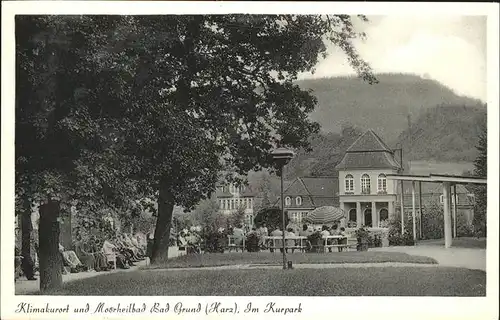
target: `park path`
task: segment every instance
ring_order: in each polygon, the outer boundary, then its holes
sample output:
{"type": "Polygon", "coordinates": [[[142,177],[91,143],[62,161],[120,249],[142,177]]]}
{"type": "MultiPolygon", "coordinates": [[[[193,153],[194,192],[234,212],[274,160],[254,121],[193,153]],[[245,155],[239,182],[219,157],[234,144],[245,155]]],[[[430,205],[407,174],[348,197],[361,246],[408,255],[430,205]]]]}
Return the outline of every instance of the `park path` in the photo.
{"type": "MultiPolygon", "coordinates": [[[[315,263],[311,264],[303,263],[293,265],[293,269],[322,269],[345,268],[370,268],[377,267],[381,268],[386,267],[439,267],[439,264],[404,263],[390,262],[386,262],[382,263],[315,263]]],[[[206,270],[245,270],[268,269],[283,269],[282,265],[256,264],[241,264],[239,265],[213,266],[205,267],[168,268],[148,269],[142,270],[147,272],[168,271],[183,271],[206,270]]]]}
{"type": "Polygon", "coordinates": [[[434,258],[440,266],[461,267],[470,269],[486,271],[486,249],[472,248],[464,248],[452,247],[447,249],[442,246],[420,245],[415,246],[401,246],[378,248],[373,248],[369,251],[396,252],[400,252],[412,255],[424,256],[434,258]]]}

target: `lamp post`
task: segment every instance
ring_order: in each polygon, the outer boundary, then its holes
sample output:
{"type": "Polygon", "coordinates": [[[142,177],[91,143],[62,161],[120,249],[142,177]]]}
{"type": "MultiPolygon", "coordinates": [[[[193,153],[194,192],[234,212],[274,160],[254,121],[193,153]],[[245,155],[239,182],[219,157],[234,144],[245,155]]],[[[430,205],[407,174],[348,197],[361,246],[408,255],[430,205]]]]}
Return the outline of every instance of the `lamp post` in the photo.
{"type": "Polygon", "coordinates": [[[282,224],[282,243],[283,265],[283,269],[287,269],[287,264],[285,248],[285,212],[284,205],[285,207],[284,198],[284,167],[294,156],[294,151],[284,148],[278,148],[272,152],[272,156],[275,163],[279,166],[279,170],[281,182],[281,188],[280,192],[281,196],[281,202],[282,224]]]}

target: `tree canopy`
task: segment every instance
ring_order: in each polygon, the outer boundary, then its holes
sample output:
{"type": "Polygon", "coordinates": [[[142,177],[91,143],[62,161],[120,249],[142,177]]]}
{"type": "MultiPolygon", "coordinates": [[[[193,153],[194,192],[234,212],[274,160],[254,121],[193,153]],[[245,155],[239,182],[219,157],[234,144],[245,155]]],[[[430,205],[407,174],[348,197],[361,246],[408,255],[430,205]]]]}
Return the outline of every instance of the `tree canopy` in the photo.
{"type": "MultiPolygon", "coordinates": [[[[308,118],[316,103],[315,96],[293,83],[301,72],[312,71],[330,43],[346,52],[348,62],[361,78],[371,83],[376,81],[367,63],[361,59],[351,41],[365,36],[355,31],[353,17],[346,15],[229,15],[110,16],[16,16],[16,196],[42,202],[40,230],[49,233],[60,212],[72,204],[93,214],[103,207],[119,210],[141,209],[139,199],[153,196],[158,199],[158,213],[152,262],[167,258],[169,233],[174,205],[192,208],[201,199],[209,197],[220,178],[232,179],[231,175],[221,176],[221,171],[245,175],[250,170],[273,167],[270,152],[274,147],[309,148],[309,135],[319,132],[319,125],[308,118]]],[[[58,259],[55,239],[46,239],[40,234],[40,250],[58,259]]],[[[41,269],[45,270],[51,260],[41,259],[41,269]]],[[[48,278],[41,275],[43,286],[51,284],[48,278]]]]}

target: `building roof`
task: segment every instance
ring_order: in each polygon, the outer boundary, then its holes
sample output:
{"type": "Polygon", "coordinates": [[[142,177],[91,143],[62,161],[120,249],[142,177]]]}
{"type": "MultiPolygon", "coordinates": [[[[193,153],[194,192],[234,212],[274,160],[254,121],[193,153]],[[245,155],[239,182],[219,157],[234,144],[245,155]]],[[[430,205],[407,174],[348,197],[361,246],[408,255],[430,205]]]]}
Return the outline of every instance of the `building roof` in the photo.
{"type": "Polygon", "coordinates": [[[344,169],[400,169],[400,164],[395,160],[393,152],[373,130],[368,130],[355,141],[347,150],[344,156],[336,168],[340,170],[344,169]]]}
{"type": "MultiPolygon", "coordinates": [[[[442,185],[438,183],[430,183],[422,182],[421,185],[422,194],[442,194],[442,185]]],[[[456,185],[458,194],[466,194],[471,193],[464,185],[456,185]]],[[[404,185],[404,190],[405,196],[407,193],[411,195],[412,191],[412,187],[410,182],[406,182],[404,185]]],[[[418,183],[415,187],[415,191],[418,195],[419,191],[418,183]]],[[[399,189],[398,192],[400,192],[399,189]]],[[[452,191],[453,193],[453,188],[452,191]]]]}
{"type": "Polygon", "coordinates": [[[346,152],[353,152],[374,151],[382,151],[393,152],[373,130],[368,130],[362,135],[348,148],[346,152]]]}
{"type": "MultiPolygon", "coordinates": [[[[284,195],[294,198],[299,196],[302,197],[302,205],[297,206],[294,200],[292,200],[292,204],[287,208],[315,208],[328,205],[338,205],[338,177],[298,177],[284,190],[284,195]]],[[[275,205],[279,205],[279,198],[275,205]]]]}

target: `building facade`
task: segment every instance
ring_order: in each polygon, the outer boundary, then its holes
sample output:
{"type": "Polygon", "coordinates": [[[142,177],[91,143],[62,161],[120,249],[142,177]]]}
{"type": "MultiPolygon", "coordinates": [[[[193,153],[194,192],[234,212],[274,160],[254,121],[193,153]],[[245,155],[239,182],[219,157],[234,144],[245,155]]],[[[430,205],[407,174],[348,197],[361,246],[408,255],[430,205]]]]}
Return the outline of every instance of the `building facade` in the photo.
{"type": "MultiPolygon", "coordinates": [[[[285,208],[291,223],[300,225],[309,212],[321,206],[339,206],[338,179],[335,177],[300,177],[292,181],[284,191],[284,196],[285,208]]],[[[276,206],[281,206],[279,198],[275,205],[276,206]]]]}
{"type": "MultiPolygon", "coordinates": [[[[348,227],[358,227],[365,226],[371,228],[385,227],[389,219],[395,215],[400,209],[401,203],[400,199],[401,191],[400,182],[388,179],[386,175],[402,173],[402,169],[396,155],[374,131],[368,130],[353,143],[347,150],[344,156],[337,166],[338,177],[301,177],[296,179],[284,190],[285,208],[291,221],[300,224],[310,211],[322,206],[331,206],[340,207],[345,212],[348,227]]],[[[474,200],[473,194],[463,185],[457,185],[457,212],[466,218],[467,223],[472,224],[474,200]]],[[[439,184],[429,183],[422,183],[422,197],[423,215],[426,207],[443,205],[442,189],[439,184]]],[[[404,183],[404,212],[408,215],[412,210],[412,192],[411,183],[404,183]]],[[[281,206],[279,199],[274,205],[281,206]]],[[[416,189],[416,200],[420,197],[416,189]]],[[[417,211],[420,202],[417,200],[417,211]]]]}
{"type": "Polygon", "coordinates": [[[224,214],[228,215],[236,213],[239,210],[243,210],[245,214],[244,223],[245,226],[251,228],[254,224],[254,216],[255,194],[250,187],[242,185],[240,187],[233,184],[219,184],[216,189],[216,198],[219,205],[219,210],[224,214]]]}
{"type": "Polygon", "coordinates": [[[346,212],[348,222],[348,226],[355,227],[365,226],[370,227],[378,227],[395,214],[395,206],[397,199],[397,184],[393,181],[386,179],[387,174],[396,174],[401,171],[401,167],[395,156],[394,151],[390,149],[374,131],[368,130],[353,143],[347,150],[343,158],[336,167],[339,173],[339,196],[340,208],[346,212]]]}

